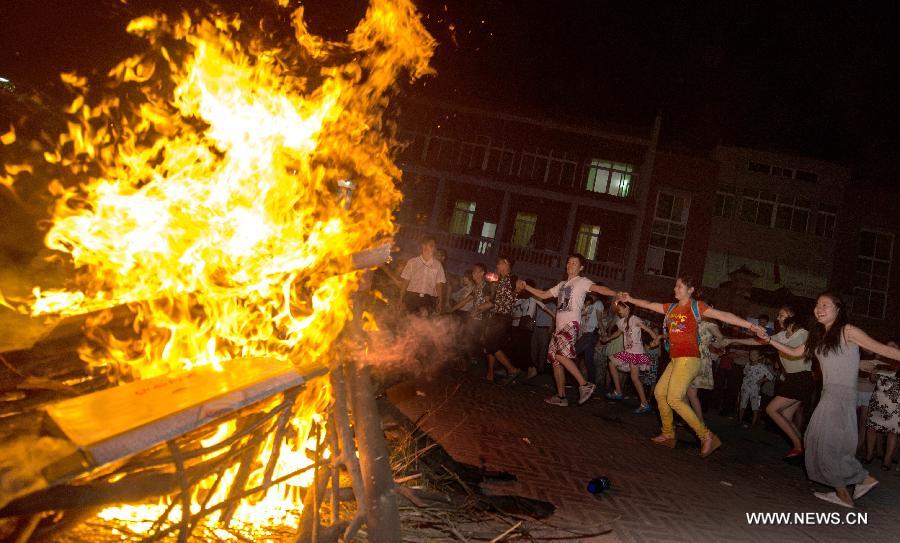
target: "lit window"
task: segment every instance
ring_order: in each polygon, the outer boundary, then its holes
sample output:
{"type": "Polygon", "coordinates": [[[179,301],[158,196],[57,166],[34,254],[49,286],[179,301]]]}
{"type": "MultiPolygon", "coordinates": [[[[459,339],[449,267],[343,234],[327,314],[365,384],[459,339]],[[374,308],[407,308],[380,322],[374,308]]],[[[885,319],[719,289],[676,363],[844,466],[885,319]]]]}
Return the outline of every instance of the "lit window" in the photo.
{"type": "Polygon", "coordinates": [[[887,302],[894,235],[889,233],[864,230],[860,233],[854,285],[854,297],[853,310],[854,314],[878,319],[884,319],[887,302]]]}
{"type": "Polygon", "coordinates": [[[589,165],[585,189],[590,192],[601,193],[623,198],[627,198],[631,193],[633,177],[633,165],[629,164],[593,159],[589,165]]]}
{"type": "Polygon", "coordinates": [[[476,203],[469,201],[456,201],[451,220],[449,231],[454,234],[467,235],[471,234],[471,228],[476,209],[476,203]]]}
{"type": "Polygon", "coordinates": [[[516,246],[525,247],[530,245],[534,234],[537,220],[537,214],[518,212],[516,216],[511,243],[516,246]]]}
{"type": "Polygon", "coordinates": [[[493,247],[493,241],[492,241],[496,234],[496,223],[484,222],[482,226],[481,236],[481,240],[479,243],[478,250],[479,254],[486,254],[493,247]]]}
{"type": "Polygon", "coordinates": [[[582,224],[579,229],[576,241],[576,252],[581,254],[586,258],[590,260],[596,260],[599,242],[599,238],[601,234],[601,227],[596,225],[582,224]]]}

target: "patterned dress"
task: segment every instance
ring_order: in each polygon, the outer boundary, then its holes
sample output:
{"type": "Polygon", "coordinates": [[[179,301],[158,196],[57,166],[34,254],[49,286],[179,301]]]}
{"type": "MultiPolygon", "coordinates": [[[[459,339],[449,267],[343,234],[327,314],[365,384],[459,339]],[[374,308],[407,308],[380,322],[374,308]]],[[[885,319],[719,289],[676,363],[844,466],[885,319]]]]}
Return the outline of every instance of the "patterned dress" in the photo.
{"type": "Polygon", "coordinates": [[[711,332],[715,325],[704,320],[699,323],[699,331],[700,341],[699,345],[700,355],[700,367],[699,372],[693,381],[690,386],[699,389],[714,390],[713,361],[713,356],[709,348],[710,344],[715,340],[715,335],[711,332]]]}
{"type": "Polygon", "coordinates": [[[893,370],[879,370],[877,374],[876,388],[869,405],[869,414],[866,426],[879,432],[885,432],[900,434],[900,381],[893,370]]]}

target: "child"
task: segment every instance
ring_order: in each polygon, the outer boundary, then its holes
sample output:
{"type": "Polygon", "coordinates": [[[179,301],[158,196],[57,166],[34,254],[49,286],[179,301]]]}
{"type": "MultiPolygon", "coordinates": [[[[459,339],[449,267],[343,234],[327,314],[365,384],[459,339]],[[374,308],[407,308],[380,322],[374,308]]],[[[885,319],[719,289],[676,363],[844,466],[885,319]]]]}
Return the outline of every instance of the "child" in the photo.
{"type": "Polygon", "coordinates": [[[615,311],[619,318],[616,323],[617,330],[610,339],[623,335],[624,350],[609,357],[609,367],[616,391],[606,394],[607,398],[617,400],[623,399],[619,370],[621,369],[630,373],[632,381],[640,399],[640,406],[633,412],[637,414],[649,413],[651,409],[642,384],[640,380],[639,372],[650,370],[651,360],[645,351],[641,337],[641,330],[646,331],[656,341],[657,333],[644,324],[642,320],[632,314],[631,305],[621,302],[616,302],[615,311]]]}
{"type": "Polygon", "coordinates": [[[754,348],[749,351],[749,363],[745,365],[743,373],[743,381],[741,386],[740,397],[739,414],[738,421],[743,422],[746,407],[750,404],[753,414],[751,426],[756,426],[759,420],[759,413],[761,401],[760,392],[760,388],[763,383],[768,380],[774,380],[774,376],[769,366],[763,362],[759,349],[754,348]]]}

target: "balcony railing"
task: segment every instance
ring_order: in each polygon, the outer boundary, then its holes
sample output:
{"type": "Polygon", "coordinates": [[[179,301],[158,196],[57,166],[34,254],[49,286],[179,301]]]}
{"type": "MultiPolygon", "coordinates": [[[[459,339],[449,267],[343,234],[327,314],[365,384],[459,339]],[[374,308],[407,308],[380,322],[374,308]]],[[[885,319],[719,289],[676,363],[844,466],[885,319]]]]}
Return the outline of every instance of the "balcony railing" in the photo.
{"type": "MultiPolygon", "coordinates": [[[[563,276],[567,255],[562,253],[498,242],[494,239],[456,234],[440,231],[429,231],[427,227],[415,225],[402,225],[395,239],[402,249],[405,257],[410,257],[418,253],[420,240],[429,235],[436,239],[438,248],[447,252],[447,267],[451,272],[460,273],[476,262],[481,262],[492,268],[494,259],[501,254],[507,256],[515,261],[515,270],[521,276],[535,279],[544,284],[557,281],[563,276]]],[[[625,270],[621,263],[611,262],[587,261],[584,272],[588,277],[622,287],[625,280],[625,270]]]]}

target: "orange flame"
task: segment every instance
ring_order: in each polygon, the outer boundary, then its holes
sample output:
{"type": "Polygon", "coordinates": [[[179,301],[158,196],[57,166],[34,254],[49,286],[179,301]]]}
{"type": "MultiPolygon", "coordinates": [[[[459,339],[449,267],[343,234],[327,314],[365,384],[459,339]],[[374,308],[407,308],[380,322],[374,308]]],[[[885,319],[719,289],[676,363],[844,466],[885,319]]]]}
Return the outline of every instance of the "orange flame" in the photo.
{"type": "MultiPolygon", "coordinates": [[[[406,71],[413,80],[431,72],[428,63],[435,44],[409,0],[372,0],[366,15],[344,43],[329,42],[307,32],[301,7],[293,15],[296,45],[267,46],[259,38],[242,45],[238,18],[172,19],[157,15],[133,19],[126,30],[147,40],[148,51],[125,59],[107,73],[116,92],[97,99],[85,77],[63,73],[62,80],[77,96],[67,109],[68,129],[53,146],[42,150],[43,159],[60,173],[49,185],[55,200],[46,246],[69,256],[77,271],[71,288],[44,290],[36,287],[27,305],[31,314],[73,315],[127,305],[135,312],[134,337],[123,339],[110,332],[111,312],[101,310],[88,321],[89,342],[80,356],[93,365],[110,367],[116,379],[145,378],[240,357],[265,357],[328,363],[329,350],[351,315],[350,296],[360,277],[350,271],[349,256],[394,233],[392,214],[401,197],[394,183],[401,173],[391,159],[395,144],[382,117],[399,76],[406,71]]],[[[288,473],[308,461],[303,453],[313,415],[327,406],[327,391],[322,391],[293,421],[299,439],[281,452],[279,473],[288,473]]],[[[283,486],[258,502],[271,511],[286,493],[283,486]]],[[[0,182],[8,186],[28,166],[7,166],[0,182]]],[[[125,508],[110,508],[104,516],[126,515],[125,508]]],[[[2,135],[3,144],[15,142],[14,131],[2,135]]],[[[262,463],[272,452],[271,442],[259,458],[262,463]]]]}

